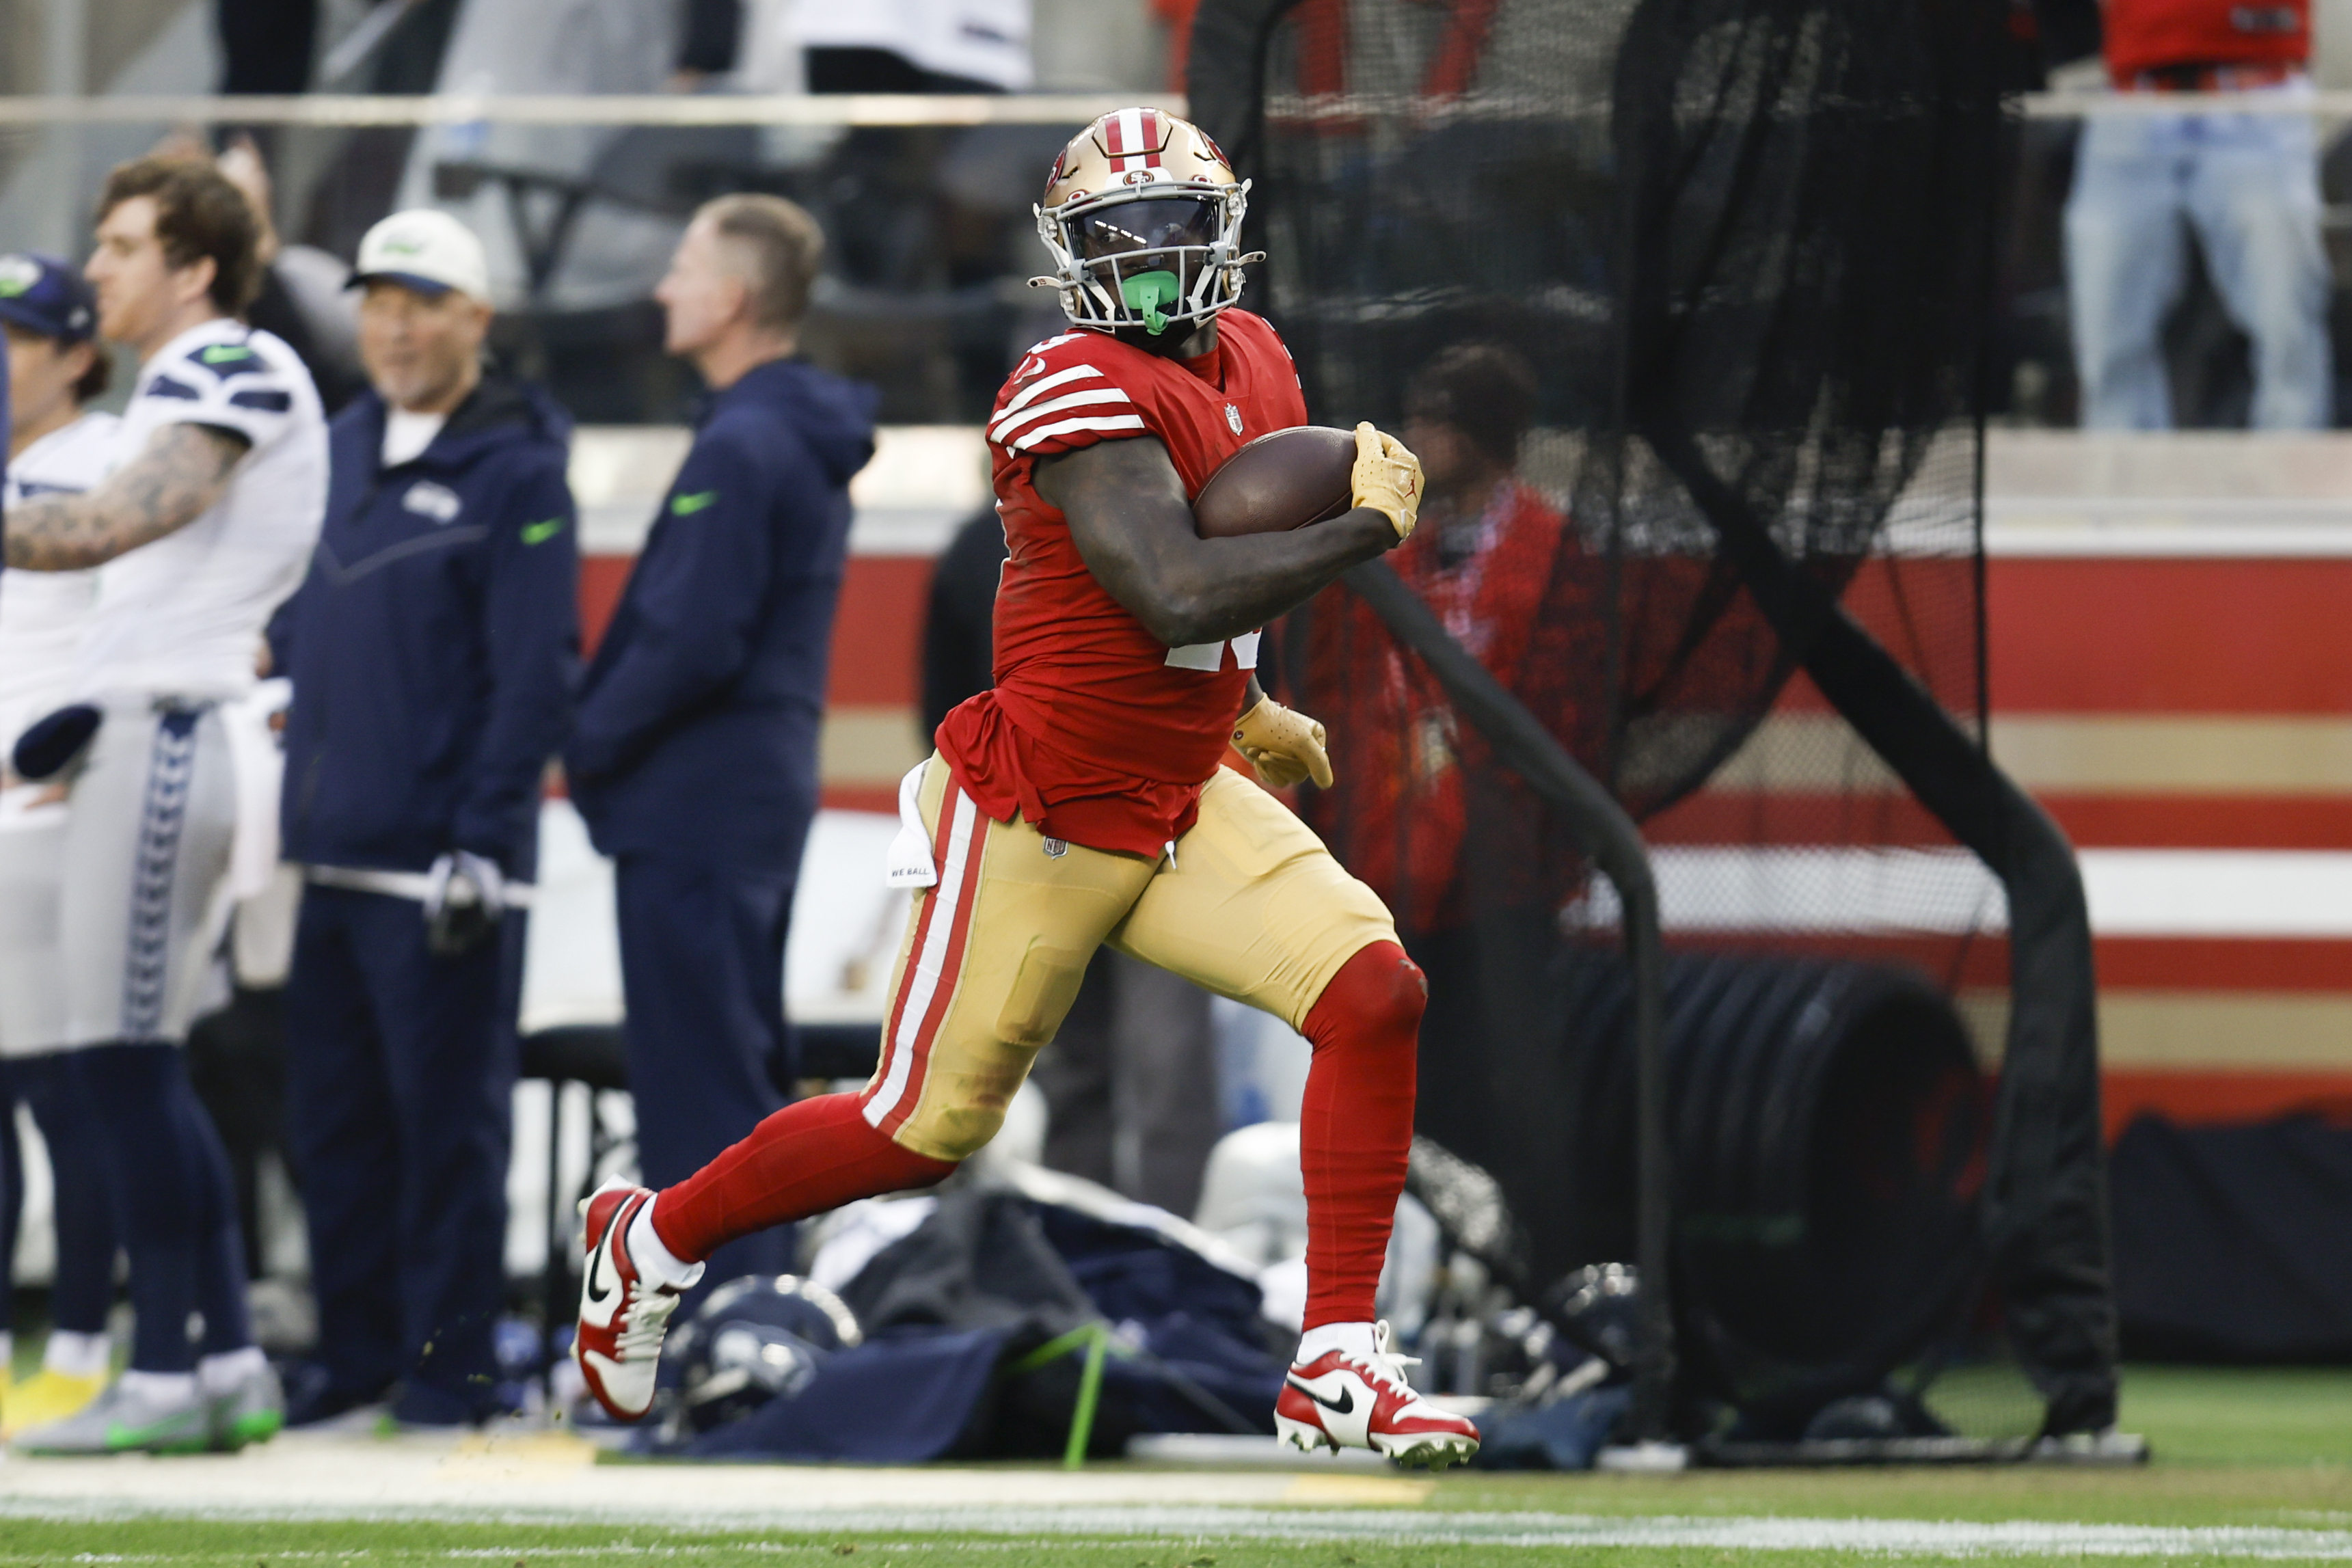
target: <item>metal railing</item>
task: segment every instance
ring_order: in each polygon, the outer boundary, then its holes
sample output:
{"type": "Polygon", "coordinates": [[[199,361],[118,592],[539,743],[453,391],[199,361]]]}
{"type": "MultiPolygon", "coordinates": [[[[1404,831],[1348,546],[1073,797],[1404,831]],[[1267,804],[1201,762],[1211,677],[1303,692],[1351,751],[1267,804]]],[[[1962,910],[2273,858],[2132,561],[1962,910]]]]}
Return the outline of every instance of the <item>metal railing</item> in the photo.
{"type": "Polygon", "coordinates": [[[707,126],[907,127],[1084,123],[1109,110],[1143,103],[1181,114],[1186,104],[1182,94],[872,95],[745,95],[714,94],[400,95],[313,94],[290,96],[131,95],[0,97],[0,124],[36,127],[205,123],[340,127],[491,124],[585,126],[707,126]]]}
{"type": "MultiPolygon", "coordinates": [[[[341,127],[488,124],[593,126],[683,126],[919,127],[1083,123],[1114,109],[1145,104],[1184,114],[1187,100],[1181,92],[973,95],[775,95],[702,94],[412,95],[317,94],[284,96],[170,95],[0,96],[0,127],[138,125],[162,122],[341,127]]],[[[2307,92],[2042,92],[2021,95],[2019,108],[2028,119],[2060,120],[2114,114],[2216,112],[2352,119],[2352,89],[2317,89],[2307,92]]],[[[1337,94],[1315,106],[1336,116],[1360,113],[1368,104],[1337,94]]]]}

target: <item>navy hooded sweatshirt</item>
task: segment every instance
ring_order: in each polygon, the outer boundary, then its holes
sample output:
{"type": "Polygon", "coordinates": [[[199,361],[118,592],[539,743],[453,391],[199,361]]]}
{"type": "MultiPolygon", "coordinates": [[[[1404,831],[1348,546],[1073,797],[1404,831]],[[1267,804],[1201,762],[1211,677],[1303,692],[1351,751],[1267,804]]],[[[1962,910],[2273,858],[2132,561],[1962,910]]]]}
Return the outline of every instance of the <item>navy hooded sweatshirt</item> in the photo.
{"type": "Polygon", "coordinates": [[[782,868],[796,866],[817,801],[819,731],[834,618],[844,571],[851,511],[846,485],[871,456],[875,390],[782,359],[756,367],[711,398],[693,445],[660,510],[582,686],[572,739],[564,754],[570,788],[599,849],[608,855],[657,852],[782,868]]]}
{"type": "Polygon", "coordinates": [[[331,478],[324,523],[307,578],[273,626],[272,647],[294,686],[281,811],[284,858],[307,864],[419,871],[453,848],[494,858],[510,877],[533,875],[543,771],[566,734],[577,664],[577,527],[566,475],[570,418],[541,391],[488,375],[416,458],[387,468],[381,462],[386,405],[373,391],[359,395],[331,424],[331,478]]]}

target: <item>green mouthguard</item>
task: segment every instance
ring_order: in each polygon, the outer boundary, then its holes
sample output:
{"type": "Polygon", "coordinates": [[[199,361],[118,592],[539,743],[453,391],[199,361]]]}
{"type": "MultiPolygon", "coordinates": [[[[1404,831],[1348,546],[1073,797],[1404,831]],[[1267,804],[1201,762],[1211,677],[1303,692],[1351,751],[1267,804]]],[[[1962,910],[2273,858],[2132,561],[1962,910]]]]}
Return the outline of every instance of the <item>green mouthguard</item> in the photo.
{"type": "Polygon", "coordinates": [[[1125,279],[1121,289],[1122,296],[1128,305],[1143,312],[1148,333],[1154,336],[1161,335],[1170,324],[1170,317],[1164,313],[1163,307],[1175,303],[1181,298],[1180,281],[1175,272],[1160,269],[1141,273],[1125,279]]]}

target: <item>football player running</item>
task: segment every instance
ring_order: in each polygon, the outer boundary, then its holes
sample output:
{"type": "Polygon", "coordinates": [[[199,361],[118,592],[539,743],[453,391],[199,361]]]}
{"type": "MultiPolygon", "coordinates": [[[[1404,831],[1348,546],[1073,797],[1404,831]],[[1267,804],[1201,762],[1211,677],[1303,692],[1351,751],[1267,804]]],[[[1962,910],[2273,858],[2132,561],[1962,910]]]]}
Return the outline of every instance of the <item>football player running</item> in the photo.
{"type": "Polygon", "coordinates": [[[1411,1138],[1423,984],[1379,900],[1269,793],[1219,764],[1229,741],[1272,786],[1330,778],[1320,726],[1265,697],[1255,674],[1261,626],[1411,534],[1419,500],[1419,463],[1395,440],[1360,425],[1352,511],[1308,529],[1214,540],[1199,538],[1190,502],[1225,458],[1255,437],[1307,422],[1297,372],[1270,325],[1238,308],[1246,189],[1204,132],[1155,109],[1106,114],[1067,145],[1051,173],[1038,218],[1071,331],[1035,345],[1000,394],[987,432],[1010,553],[995,604],[995,687],[956,708],[937,731],[937,752],[904,781],[891,879],[920,888],[897,963],[878,1068],[860,1092],[811,1098],[775,1113],[695,1176],[658,1194],[612,1183],[586,1205],[588,1257],[576,1352],[590,1390],[623,1420],[646,1413],[667,1320],[714,1247],[751,1230],[940,1180],[994,1135],[1038,1048],[1054,1037],[1094,950],[1103,943],[1281,1016],[1314,1046],[1300,1125],[1309,1228],[1306,1330],[1275,1415],[1281,1437],[1303,1448],[1367,1447],[1402,1462],[1444,1467],[1475,1452],[1475,1427],[1417,1397],[1372,1309],[1411,1138]]]}

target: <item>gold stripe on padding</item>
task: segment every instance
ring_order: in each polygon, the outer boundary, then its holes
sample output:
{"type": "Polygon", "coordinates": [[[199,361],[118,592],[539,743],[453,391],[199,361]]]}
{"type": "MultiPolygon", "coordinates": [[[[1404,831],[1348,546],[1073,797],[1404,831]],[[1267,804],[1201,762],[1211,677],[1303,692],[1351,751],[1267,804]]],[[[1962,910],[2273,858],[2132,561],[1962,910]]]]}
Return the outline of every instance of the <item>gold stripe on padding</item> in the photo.
{"type": "MultiPolygon", "coordinates": [[[[2118,989],[2102,992],[2098,1001],[2101,1066],[2111,1069],[2352,1070],[2352,993],[2202,992],[2118,989]]],[[[1971,990],[1956,998],[1987,1067],[1996,1067],[2007,1023],[2008,998],[2004,992],[1971,990]]]]}
{"type": "MultiPolygon", "coordinates": [[[[2294,716],[2173,716],[2070,714],[1994,716],[1991,750],[1996,762],[2028,791],[2058,794],[2159,795],[2190,794],[2326,795],[2352,793],[2352,718],[2294,716]]],[[[1711,790],[1883,793],[1898,787],[1891,773],[1841,720],[1826,714],[1780,714],[1766,721],[1707,783],[1711,790]]]]}
{"type": "Polygon", "coordinates": [[[2102,1063],[2115,1068],[2352,1068],[2352,995],[2265,993],[2200,993],[2122,991],[2102,994],[2099,1004],[2102,1063]]]}
{"type": "Polygon", "coordinates": [[[2352,791],[2352,720],[2330,716],[2212,716],[2040,715],[1995,717],[1992,729],[1992,756],[2028,789],[2066,793],[2334,795],[2352,791]]]}
{"type": "Polygon", "coordinates": [[[895,785],[903,775],[929,753],[929,742],[919,734],[919,719],[912,707],[835,707],[824,713],[820,737],[820,772],[823,784],[836,785],[895,785]]]}

